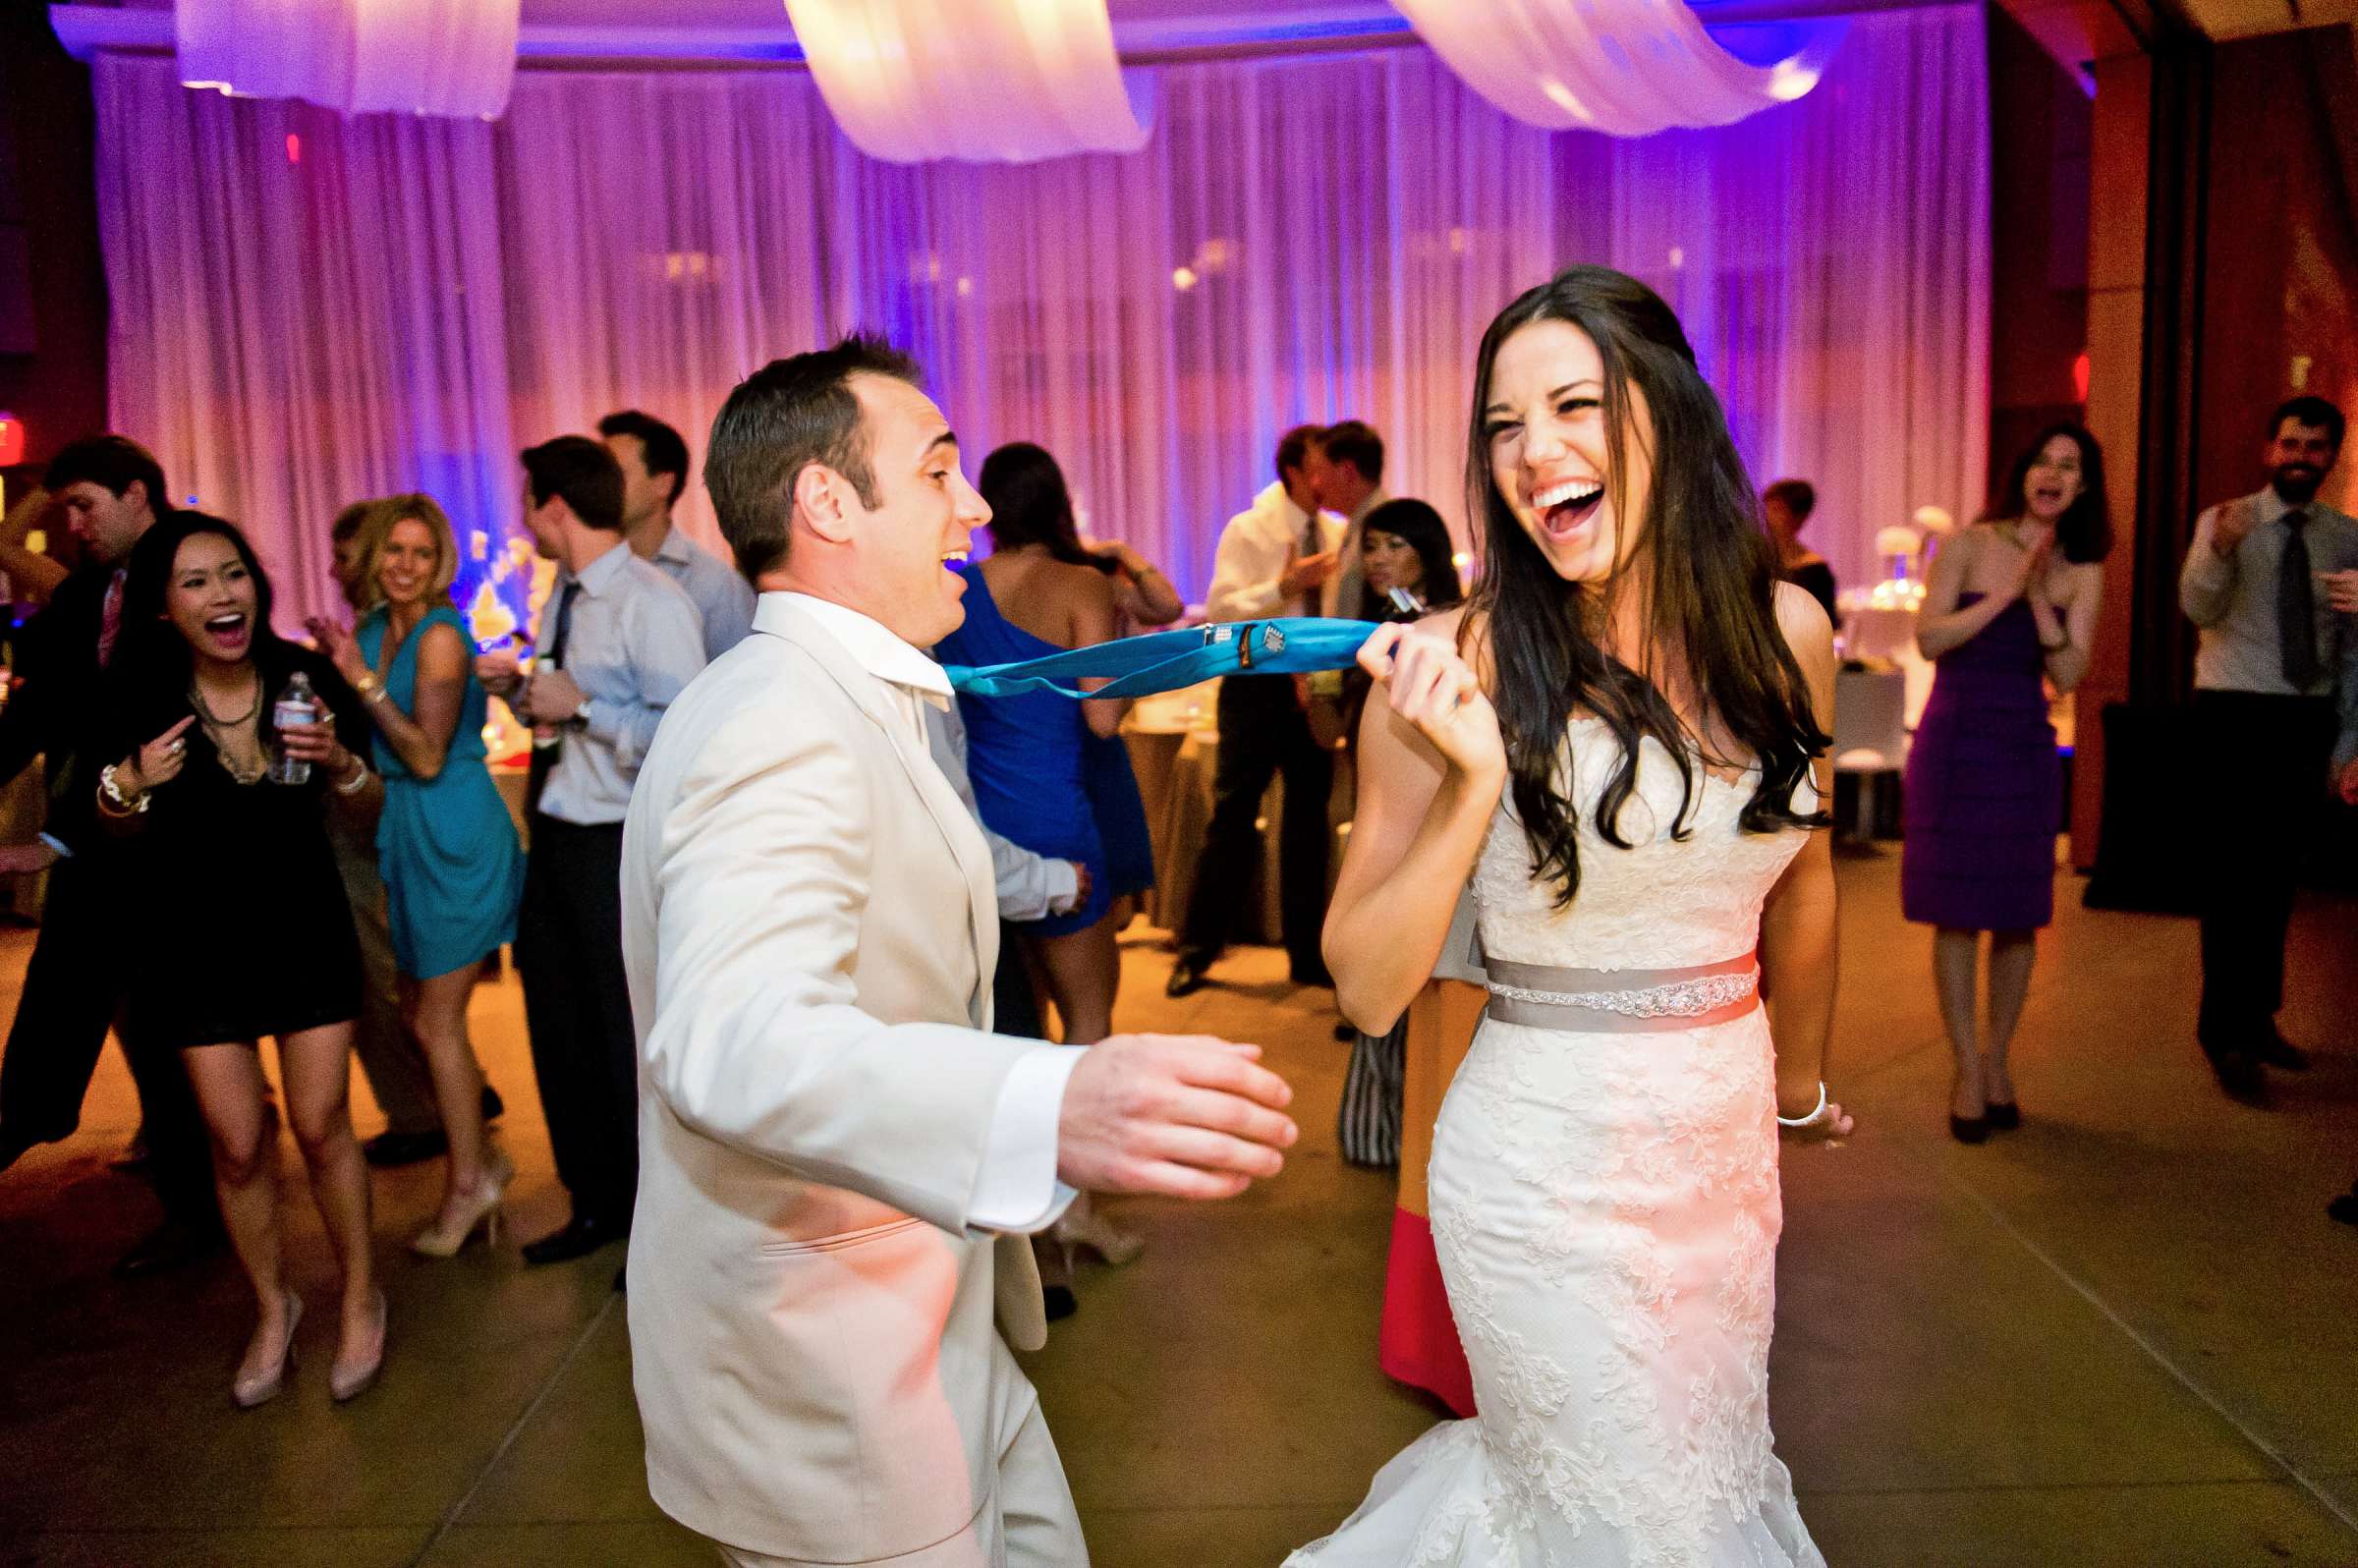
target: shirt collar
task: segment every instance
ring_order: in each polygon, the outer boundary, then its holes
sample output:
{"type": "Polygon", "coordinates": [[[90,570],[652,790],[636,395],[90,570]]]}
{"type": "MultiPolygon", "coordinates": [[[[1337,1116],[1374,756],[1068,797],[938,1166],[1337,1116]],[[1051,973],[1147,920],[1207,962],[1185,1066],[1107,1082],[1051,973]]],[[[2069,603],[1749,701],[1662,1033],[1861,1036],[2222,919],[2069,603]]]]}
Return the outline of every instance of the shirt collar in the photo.
{"type": "Polygon", "coordinates": [[[586,565],[577,575],[577,580],[585,590],[592,596],[599,596],[610,588],[619,574],[624,571],[631,553],[627,541],[619,539],[611,549],[586,565]]]}
{"type": "Polygon", "coordinates": [[[1358,509],[1350,515],[1349,522],[1355,528],[1361,525],[1374,510],[1387,503],[1390,497],[1378,486],[1371,490],[1358,509]]]}
{"type": "Polygon", "coordinates": [[[1259,503],[1272,512],[1285,527],[1290,537],[1299,537],[1313,515],[1297,504],[1285,489],[1282,481],[1273,481],[1260,494],[1259,503]]]}
{"type": "Polygon", "coordinates": [[[952,690],[940,664],[868,615],[843,604],[805,593],[773,590],[761,593],[761,602],[782,601],[812,618],[867,671],[879,680],[910,690],[937,707],[947,707],[952,690]]]}
{"type": "Polygon", "coordinates": [[[675,524],[667,527],[664,538],[653,553],[653,558],[683,564],[691,562],[695,547],[680,529],[675,524]]]}

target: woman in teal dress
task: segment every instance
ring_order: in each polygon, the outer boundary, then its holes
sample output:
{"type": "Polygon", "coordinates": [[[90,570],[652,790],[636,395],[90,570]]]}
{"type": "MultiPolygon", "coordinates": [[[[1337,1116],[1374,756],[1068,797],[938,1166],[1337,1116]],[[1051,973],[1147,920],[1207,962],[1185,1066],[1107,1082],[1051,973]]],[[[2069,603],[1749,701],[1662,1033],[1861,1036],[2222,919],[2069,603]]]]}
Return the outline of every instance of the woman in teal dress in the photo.
{"type": "Polygon", "coordinates": [[[471,641],[446,596],[459,561],[449,519],[430,497],[413,493],[378,502],[365,526],[364,613],[356,633],[315,619],[311,632],[365,703],[375,728],[374,755],[386,791],[377,839],[407,1026],[427,1062],[449,1146],[448,1183],[439,1215],[412,1244],[423,1256],[450,1257],[486,1221],[493,1230],[513,1166],[489,1142],[481,1112],[482,1076],[467,1034],[467,1004],[483,960],[513,937],[525,869],[514,824],[484,762],[485,691],[473,675],[471,641]]]}

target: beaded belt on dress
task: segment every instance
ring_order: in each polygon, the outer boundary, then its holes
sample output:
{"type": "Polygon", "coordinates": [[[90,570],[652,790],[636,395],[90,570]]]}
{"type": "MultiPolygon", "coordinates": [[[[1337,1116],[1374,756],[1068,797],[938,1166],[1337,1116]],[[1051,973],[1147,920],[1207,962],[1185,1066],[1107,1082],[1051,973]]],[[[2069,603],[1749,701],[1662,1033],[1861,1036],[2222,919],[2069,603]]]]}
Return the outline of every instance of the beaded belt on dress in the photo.
{"type": "Polygon", "coordinates": [[[1684,969],[1611,970],[1562,968],[1488,959],[1486,965],[1490,995],[1487,1014],[1503,1023],[1586,1033],[1673,1032],[1709,1026],[1744,1016],[1759,1005],[1759,972],[1753,955],[1684,969]]]}

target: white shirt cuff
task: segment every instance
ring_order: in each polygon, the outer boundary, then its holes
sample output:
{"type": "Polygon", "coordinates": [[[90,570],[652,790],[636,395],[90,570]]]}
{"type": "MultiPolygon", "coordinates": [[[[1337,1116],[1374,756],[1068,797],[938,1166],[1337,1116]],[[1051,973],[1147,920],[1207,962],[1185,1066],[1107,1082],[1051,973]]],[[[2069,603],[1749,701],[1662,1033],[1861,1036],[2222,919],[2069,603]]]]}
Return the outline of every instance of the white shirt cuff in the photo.
{"type": "Polygon", "coordinates": [[[1048,911],[1055,915],[1070,914],[1081,906],[1078,872],[1075,864],[1069,861],[1051,859],[1044,862],[1043,870],[1046,886],[1046,903],[1048,911]]]}
{"type": "Polygon", "coordinates": [[[1069,1077],[1084,1053],[1082,1048],[1043,1044],[1021,1055],[1004,1081],[984,1146],[981,1170],[969,1208],[969,1224],[976,1229],[1017,1234],[1036,1233],[1054,1223],[1078,1194],[1055,1177],[1062,1096],[1069,1077]]]}

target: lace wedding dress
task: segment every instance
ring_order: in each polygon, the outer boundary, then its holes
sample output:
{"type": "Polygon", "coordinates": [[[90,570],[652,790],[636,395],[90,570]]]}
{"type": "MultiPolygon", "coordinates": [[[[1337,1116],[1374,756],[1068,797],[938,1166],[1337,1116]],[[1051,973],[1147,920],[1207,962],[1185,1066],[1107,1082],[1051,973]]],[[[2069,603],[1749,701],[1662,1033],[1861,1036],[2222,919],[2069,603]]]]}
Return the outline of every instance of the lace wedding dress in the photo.
{"type": "MultiPolygon", "coordinates": [[[[1693,1028],[1679,1022],[1726,1000],[1723,979],[1622,991],[1604,1004],[1647,1021],[1634,1031],[1578,1032],[1486,1019],[1440,1109],[1428,1178],[1438,1260],[1472,1369],[1480,1417],[1436,1427],[1378,1472],[1366,1502],[1332,1535],[1289,1556],[1287,1568],[1693,1568],[1825,1564],[1800,1520],[1787,1469],[1772,1455],[1766,1383],[1780,1213],[1771,1045],[1762,1009],[1693,1028]]],[[[1743,957],[1755,948],[1763,901],[1806,836],[1741,832],[1737,817],[1754,787],[1700,773],[1688,838],[1670,836],[1680,793],[1674,762],[1650,740],[1620,824],[1627,851],[1597,835],[1593,809],[1618,758],[1608,730],[1576,719],[1570,775],[1581,817],[1581,888],[1569,909],[1554,909],[1552,887],[1535,883],[1526,835],[1502,803],[1474,874],[1482,937],[1489,961],[1590,971],[1685,971],[1743,957]]]]}

